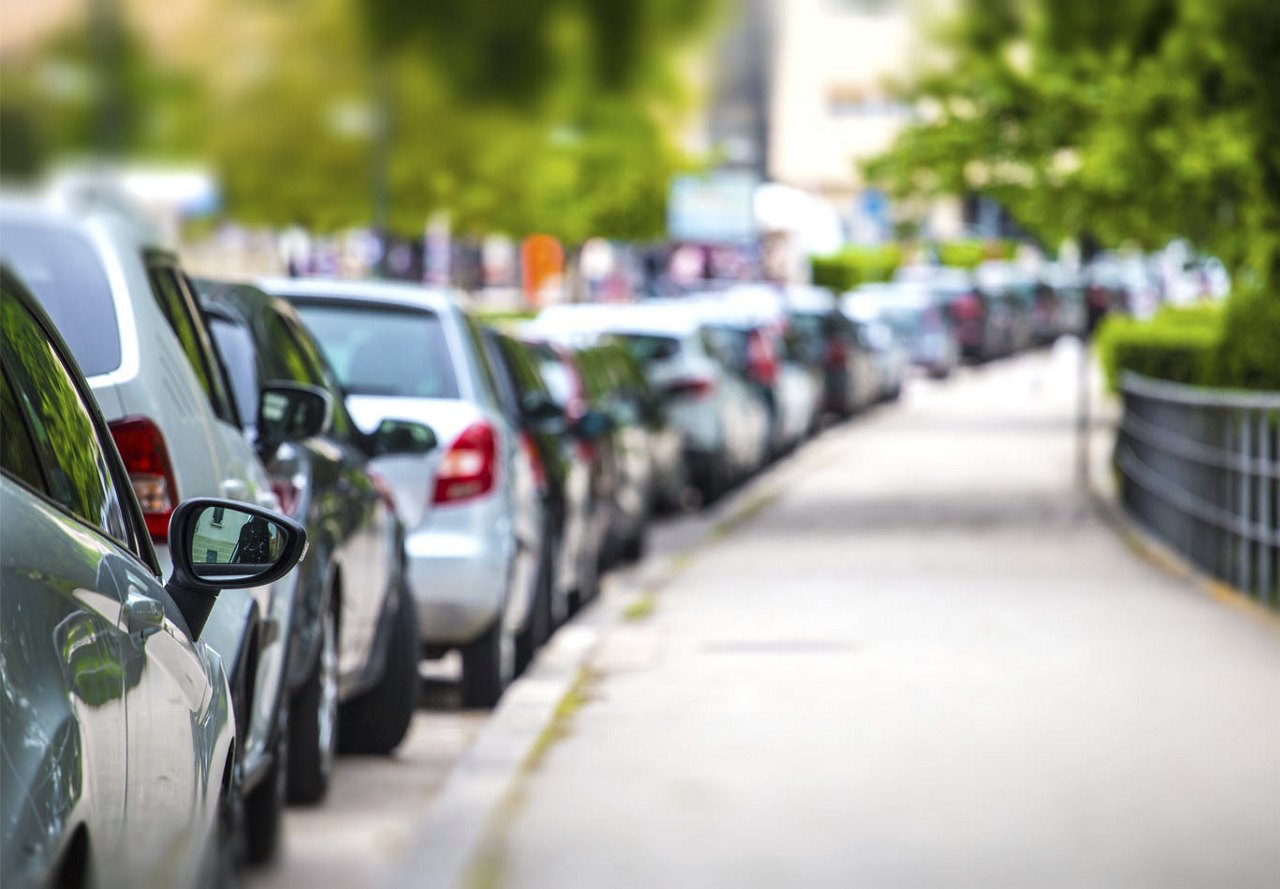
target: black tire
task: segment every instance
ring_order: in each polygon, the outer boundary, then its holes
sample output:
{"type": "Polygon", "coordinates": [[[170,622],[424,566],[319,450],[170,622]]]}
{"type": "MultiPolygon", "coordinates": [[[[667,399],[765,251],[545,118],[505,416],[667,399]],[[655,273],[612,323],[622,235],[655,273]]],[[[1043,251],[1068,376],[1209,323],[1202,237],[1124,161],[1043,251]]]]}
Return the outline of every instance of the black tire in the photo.
{"type": "Polygon", "coordinates": [[[526,626],[516,636],[515,670],[517,675],[521,675],[532,661],[537,652],[550,637],[552,628],[551,595],[555,547],[548,542],[539,565],[534,597],[526,626]]]}
{"type": "Polygon", "coordinates": [[[288,760],[287,722],[282,715],[281,724],[277,734],[271,768],[260,784],[245,796],[243,811],[243,847],[246,861],[252,865],[264,865],[273,860],[278,853],[283,826],[283,812],[287,794],[288,760]]]}
{"type": "Polygon", "coordinates": [[[622,547],[622,559],[629,564],[638,563],[645,555],[648,548],[648,521],[643,519],[641,525],[630,538],[625,541],[622,547]]]}
{"type": "Polygon", "coordinates": [[[321,636],[321,648],[306,679],[289,704],[289,755],[287,763],[287,798],[290,803],[315,804],[323,800],[328,791],[334,759],[337,751],[338,722],[337,689],[337,631],[336,616],[331,608],[326,614],[321,636]],[[328,739],[324,737],[327,721],[328,739]]]}
{"type": "Polygon", "coordinates": [[[418,698],[418,655],[420,648],[416,609],[407,590],[402,590],[396,612],[383,676],[373,688],[342,706],[339,723],[339,735],[342,752],[385,755],[395,750],[407,735],[418,698]]]}
{"type": "Polygon", "coordinates": [[[727,491],[729,487],[728,472],[726,465],[727,455],[722,459],[711,459],[707,465],[699,480],[699,491],[702,507],[706,508],[716,503],[727,491]]]}
{"type": "Polygon", "coordinates": [[[462,688],[463,706],[471,708],[488,708],[496,705],[511,678],[514,666],[514,651],[506,652],[507,647],[514,649],[514,645],[504,638],[501,614],[493,625],[478,638],[461,649],[463,663],[462,688]]]}

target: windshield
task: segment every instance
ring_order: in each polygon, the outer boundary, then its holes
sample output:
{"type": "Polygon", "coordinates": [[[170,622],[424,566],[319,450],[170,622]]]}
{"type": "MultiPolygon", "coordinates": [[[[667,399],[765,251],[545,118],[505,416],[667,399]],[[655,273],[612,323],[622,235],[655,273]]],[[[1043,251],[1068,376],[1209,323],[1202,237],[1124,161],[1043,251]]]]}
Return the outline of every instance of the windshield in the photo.
{"type": "Polygon", "coordinates": [[[88,240],[76,232],[47,226],[6,222],[0,223],[0,259],[9,264],[41,303],[62,334],[85,375],[94,376],[117,370],[121,363],[121,344],[113,298],[105,272],[88,240]]]}
{"type": "Polygon", "coordinates": [[[460,397],[440,318],[431,312],[417,309],[361,305],[297,302],[297,307],[322,349],[346,394],[400,397],[454,399],[460,397]]]}

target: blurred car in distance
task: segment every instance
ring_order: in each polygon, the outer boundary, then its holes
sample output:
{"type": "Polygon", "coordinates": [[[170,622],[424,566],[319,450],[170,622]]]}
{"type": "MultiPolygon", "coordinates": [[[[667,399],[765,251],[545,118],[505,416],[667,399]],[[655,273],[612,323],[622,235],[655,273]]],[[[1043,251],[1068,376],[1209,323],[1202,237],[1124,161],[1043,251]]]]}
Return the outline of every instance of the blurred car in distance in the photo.
{"type": "Polygon", "coordinates": [[[0,518],[4,547],[0,568],[0,619],[5,627],[0,647],[0,882],[7,886],[219,885],[231,875],[239,809],[235,713],[222,660],[201,638],[220,590],[267,584],[292,569],[305,550],[305,530],[282,516],[236,501],[197,497],[171,510],[171,579],[164,585],[151,534],[96,400],[52,323],[8,269],[0,269],[0,518]]]}
{"type": "Polygon", "coordinates": [[[893,284],[867,293],[861,298],[872,305],[876,317],[891,329],[896,340],[905,351],[910,363],[922,369],[930,376],[937,379],[945,379],[958,367],[960,359],[960,345],[953,326],[946,312],[944,300],[933,290],[921,284],[893,284]]]}

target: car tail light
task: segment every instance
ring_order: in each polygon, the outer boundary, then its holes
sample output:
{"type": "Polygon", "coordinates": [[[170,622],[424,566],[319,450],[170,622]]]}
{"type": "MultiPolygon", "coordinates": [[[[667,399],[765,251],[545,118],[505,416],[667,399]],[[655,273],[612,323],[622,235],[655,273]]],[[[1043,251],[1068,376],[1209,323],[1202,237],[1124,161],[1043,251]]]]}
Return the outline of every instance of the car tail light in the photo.
{"type": "Polygon", "coordinates": [[[952,304],[952,310],[955,317],[960,320],[973,320],[981,318],[985,311],[983,301],[977,293],[969,292],[958,297],[952,304]]]}
{"type": "Polygon", "coordinates": [[[520,433],[519,439],[521,447],[529,462],[533,473],[535,485],[540,491],[545,489],[547,485],[547,478],[545,466],[536,444],[531,435],[527,431],[520,433]]]}
{"type": "Polygon", "coordinates": [[[763,385],[770,386],[775,383],[779,370],[777,358],[769,342],[760,331],[752,331],[748,341],[748,352],[747,359],[749,375],[754,381],[763,385]]]}
{"type": "Polygon", "coordinates": [[[493,488],[496,476],[497,444],[493,428],[487,422],[476,422],[463,431],[444,454],[437,472],[433,498],[435,504],[456,503],[484,495],[493,488]]]}
{"type": "Polygon", "coordinates": [[[112,435],[130,478],[135,494],[142,509],[148,531],[155,542],[167,542],[169,519],[179,499],[172,465],[163,436],[154,422],[144,417],[128,417],[109,424],[112,435]]]}
{"type": "Polygon", "coordinates": [[[846,343],[839,337],[829,337],[826,342],[824,354],[824,362],[828,369],[837,370],[844,367],[848,359],[848,351],[846,343]]]}
{"type": "Polygon", "coordinates": [[[695,377],[671,382],[666,388],[667,393],[672,396],[706,397],[714,393],[716,386],[715,379],[708,377],[695,377]]]}
{"type": "Polygon", "coordinates": [[[1089,304],[1096,308],[1102,308],[1106,307],[1109,301],[1107,291],[1103,288],[1095,285],[1088,287],[1087,296],[1089,304]]]}
{"type": "Polygon", "coordinates": [[[270,482],[270,488],[278,499],[280,511],[287,516],[294,516],[297,508],[301,493],[301,488],[290,479],[275,479],[270,482]]]}

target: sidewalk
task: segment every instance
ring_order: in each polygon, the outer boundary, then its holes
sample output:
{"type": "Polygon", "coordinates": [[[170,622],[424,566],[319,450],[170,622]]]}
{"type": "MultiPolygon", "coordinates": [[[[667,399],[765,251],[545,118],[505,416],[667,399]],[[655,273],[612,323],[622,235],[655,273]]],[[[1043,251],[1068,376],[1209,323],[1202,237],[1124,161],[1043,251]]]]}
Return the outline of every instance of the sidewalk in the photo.
{"type": "Polygon", "coordinates": [[[920,384],[906,402],[832,431],[808,449],[783,496],[737,529],[698,551],[657,598],[654,612],[614,630],[591,665],[581,704],[525,781],[475,871],[477,884],[517,887],[855,886],[1280,886],[1280,636],[1273,626],[1222,606],[1137,559],[1072,489],[1074,378],[1070,357],[1055,353],[985,368],[945,385],[920,384]]]}

